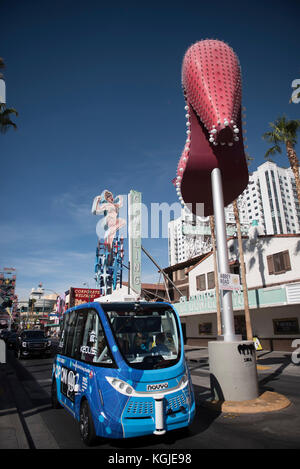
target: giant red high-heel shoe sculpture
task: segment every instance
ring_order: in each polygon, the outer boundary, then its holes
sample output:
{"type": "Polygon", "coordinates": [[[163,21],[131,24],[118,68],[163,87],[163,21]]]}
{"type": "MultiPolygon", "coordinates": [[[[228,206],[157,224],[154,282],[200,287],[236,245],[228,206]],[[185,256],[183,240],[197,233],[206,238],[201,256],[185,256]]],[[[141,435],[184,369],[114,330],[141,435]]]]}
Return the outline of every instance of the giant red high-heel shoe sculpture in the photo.
{"type": "Polygon", "coordinates": [[[203,216],[213,215],[212,189],[211,184],[211,173],[214,168],[219,168],[222,175],[224,206],[228,205],[241,194],[248,184],[248,170],[243,142],[241,115],[241,77],[239,61],[233,50],[227,44],[217,40],[203,40],[191,46],[185,54],[182,67],[182,84],[186,102],[187,134],[187,140],[177,168],[177,176],[175,180],[177,194],[182,202],[186,204],[194,214],[201,214],[197,208],[197,204],[203,204],[203,216]]]}

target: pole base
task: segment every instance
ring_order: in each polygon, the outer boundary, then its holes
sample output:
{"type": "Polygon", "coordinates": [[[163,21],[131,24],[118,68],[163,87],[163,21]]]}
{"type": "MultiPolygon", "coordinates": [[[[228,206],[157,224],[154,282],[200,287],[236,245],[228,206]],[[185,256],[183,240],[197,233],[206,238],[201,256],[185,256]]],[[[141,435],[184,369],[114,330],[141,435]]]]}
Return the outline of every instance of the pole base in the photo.
{"type": "Polygon", "coordinates": [[[164,429],[160,430],[156,430],[152,433],[154,434],[157,435],[161,436],[159,435],[164,435],[166,432],[166,430],[164,429]]]}
{"type": "Polygon", "coordinates": [[[255,399],[259,396],[257,371],[256,362],[256,354],[254,345],[252,341],[216,341],[208,343],[208,347],[210,370],[210,380],[212,396],[215,400],[222,401],[245,401],[255,399]]]}

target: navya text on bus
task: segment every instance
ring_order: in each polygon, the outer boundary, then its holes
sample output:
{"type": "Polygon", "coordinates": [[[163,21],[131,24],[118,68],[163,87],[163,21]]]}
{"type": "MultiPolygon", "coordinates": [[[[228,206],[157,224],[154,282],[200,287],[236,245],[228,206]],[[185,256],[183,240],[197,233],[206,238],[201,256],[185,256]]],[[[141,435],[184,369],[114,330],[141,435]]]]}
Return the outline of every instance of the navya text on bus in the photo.
{"type": "Polygon", "coordinates": [[[170,430],[188,427],[195,415],[195,402],[190,374],[184,358],[183,338],[179,318],[172,305],[165,303],[136,302],[108,303],[93,302],[71,308],[64,313],[61,325],[61,332],[58,352],[54,360],[52,378],[52,402],[54,407],[64,406],[78,420],[81,437],[86,444],[92,444],[98,437],[123,438],[140,436],[154,433],[160,435],[170,430]]]}

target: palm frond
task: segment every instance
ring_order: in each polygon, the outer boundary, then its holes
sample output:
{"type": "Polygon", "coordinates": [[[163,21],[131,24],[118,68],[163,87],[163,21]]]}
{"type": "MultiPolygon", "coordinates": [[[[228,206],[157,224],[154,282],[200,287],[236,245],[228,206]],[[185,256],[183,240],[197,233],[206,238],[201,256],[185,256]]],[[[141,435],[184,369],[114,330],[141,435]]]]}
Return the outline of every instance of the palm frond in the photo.
{"type": "MultiPolygon", "coordinates": [[[[268,123],[272,130],[263,134],[262,138],[270,143],[274,143],[274,147],[278,146],[278,144],[282,143],[287,144],[288,141],[294,147],[297,142],[297,133],[300,129],[300,120],[296,119],[297,120],[288,120],[286,116],[284,115],[278,117],[274,122],[268,123]]],[[[272,149],[270,154],[273,154],[272,149]]],[[[276,152],[278,150],[273,150],[276,152]]]]}
{"type": "Polygon", "coordinates": [[[13,108],[6,108],[6,106],[2,104],[1,103],[0,110],[0,131],[1,133],[5,133],[10,127],[12,127],[16,130],[17,129],[17,125],[10,119],[10,115],[13,114],[17,116],[18,116],[18,112],[13,108]]]}
{"type": "Polygon", "coordinates": [[[274,161],[270,158],[271,154],[272,156],[276,154],[277,153],[282,153],[282,149],[281,149],[280,145],[277,144],[272,147],[268,149],[264,156],[268,161],[274,161]]]}

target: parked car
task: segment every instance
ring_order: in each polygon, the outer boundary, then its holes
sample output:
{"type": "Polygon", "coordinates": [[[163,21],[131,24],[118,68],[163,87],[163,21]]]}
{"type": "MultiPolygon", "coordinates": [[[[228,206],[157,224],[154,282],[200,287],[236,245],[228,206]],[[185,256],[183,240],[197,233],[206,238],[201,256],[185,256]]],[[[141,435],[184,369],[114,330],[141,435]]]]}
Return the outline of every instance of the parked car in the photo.
{"type": "Polygon", "coordinates": [[[33,356],[38,355],[51,356],[51,340],[45,336],[44,331],[40,330],[24,330],[18,337],[16,343],[16,354],[18,358],[33,356]]]}
{"type": "Polygon", "coordinates": [[[7,348],[11,350],[16,350],[16,345],[18,336],[17,332],[13,332],[15,331],[11,332],[10,333],[6,339],[7,348]]]}
{"type": "Polygon", "coordinates": [[[0,332],[0,338],[4,340],[6,342],[7,339],[10,334],[10,331],[7,329],[2,329],[0,332]]]}

